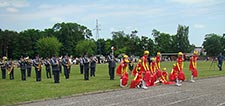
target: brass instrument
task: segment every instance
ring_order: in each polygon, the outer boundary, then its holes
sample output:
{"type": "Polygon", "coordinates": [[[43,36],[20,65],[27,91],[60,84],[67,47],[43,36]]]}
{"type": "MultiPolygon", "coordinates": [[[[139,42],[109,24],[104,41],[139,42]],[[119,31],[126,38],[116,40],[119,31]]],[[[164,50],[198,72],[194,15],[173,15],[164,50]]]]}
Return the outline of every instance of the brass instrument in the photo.
{"type": "Polygon", "coordinates": [[[71,63],[68,58],[67,63],[67,69],[70,69],[71,65],[71,63]]]}
{"type": "Polygon", "coordinates": [[[42,65],[41,67],[42,63],[43,62],[39,61],[38,65],[37,69],[38,67],[38,71],[40,71],[42,67],[42,65]]]}
{"type": "Polygon", "coordinates": [[[12,63],[11,65],[8,69],[8,74],[10,74],[14,68],[14,66],[15,66],[13,62],[12,63]]]}

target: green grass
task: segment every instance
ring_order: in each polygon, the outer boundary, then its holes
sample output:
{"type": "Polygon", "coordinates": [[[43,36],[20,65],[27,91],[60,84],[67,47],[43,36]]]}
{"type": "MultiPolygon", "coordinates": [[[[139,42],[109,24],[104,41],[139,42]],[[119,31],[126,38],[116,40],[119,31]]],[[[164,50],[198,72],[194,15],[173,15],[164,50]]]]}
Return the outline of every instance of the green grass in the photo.
{"type": "MultiPolygon", "coordinates": [[[[61,74],[60,79],[60,83],[58,84],[53,83],[53,78],[51,79],[47,79],[45,74],[45,70],[43,67],[42,74],[42,81],[40,82],[36,82],[35,79],[35,73],[33,69],[32,72],[32,77],[28,78],[27,77],[27,81],[22,81],[21,78],[21,74],[19,69],[17,67],[15,70],[15,79],[13,80],[9,80],[9,76],[7,74],[7,79],[0,79],[0,105],[9,104],[15,104],[20,102],[52,98],[58,98],[71,95],[104,90],[116,89],[120,89],[119,84],[119,77],[115,76],[115,80],[109,80],[108,69],[108,68],[107,64],[100,64],[98,65],[97,66],[96,73],[96,77],[92,77],[87,81],[83,80],[83,74],[79,74],[79,65],[73,65],[69,80],[65,80],[64,76],[65,75],[61,74]]],[[[198,62],[198,66],[199,78],[205,78],[215,76],[220,76],[225,75],[225,71],[218,71],[218,69],[216,65],[218,63],[214,63],[210,71],[209,68],[212,62],[198,62]],[[215,72],[214,69],[214,64],[215,66],[215,72]]],[[[165,67],[167,68],[167,71],[171,71],[172,66],[174,62],[162,62],[161,65],[162,68],[165,67]]],[[[190,71],[188,70],[189,64],[190,63],[186,61],[184,69],[185,75],[187,80],[190,79],[190,71]]]]}

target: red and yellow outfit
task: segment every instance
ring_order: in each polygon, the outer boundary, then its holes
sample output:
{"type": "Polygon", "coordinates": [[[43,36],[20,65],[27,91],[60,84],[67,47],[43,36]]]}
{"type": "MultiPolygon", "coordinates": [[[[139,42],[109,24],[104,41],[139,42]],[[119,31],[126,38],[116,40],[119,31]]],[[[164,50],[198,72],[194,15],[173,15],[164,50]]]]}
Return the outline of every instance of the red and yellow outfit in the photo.
{"type": "Polygon", "coordinates": [[[169,76],[169,80],[172,81],[176,81],[178,74],[178,70],[176,64],[174,64],[171,72],[169,76]]]}
{"type": "Polygon", "coordinates": [[[133,74],[134,78],[131,82],[130,87],[130,88],[134,88],[141,83],[142,79],[142,71],[140,71],[141,69],[141,64],[142,66],[141,59],[135,67],[132,74],[133,74]]]}
{"type": "Polygon", "coordinates": [[[197,67],[197,55],[193,55],[190,59],[190,61],[189,70],[193,72],[192,73],[193,77],[197,77],[198,76],[197,67]]]}
{"type": "Polygon", "coordinates": [[[160,69],[160,65],[161,57],[161,53],[159,52],[157,52],[156,61],[156,65],[157,69],[160,69]]]}
{"type": "Polygon", "coordinates": [[[126,55],[124,55],[124,57],[122,61],[121,61],[119,66],[118,67],[116,71],[116,74],[121,77],[120,80],[120,85],[121,87],[125,87],[127,85],[128,81],[128,71],[127,73],[128,68],[128,64],[129,60],[128,62],[128,56],[126,55]]]}
{"type": "Polygon", "coordinates": [[[183,72],[183,60],[182,53],[179,52],[178,55],[177,61],[176,65],[178,73],[178,80],[180,80],[184,81],[185,80],[185,76],[183,72]]]}

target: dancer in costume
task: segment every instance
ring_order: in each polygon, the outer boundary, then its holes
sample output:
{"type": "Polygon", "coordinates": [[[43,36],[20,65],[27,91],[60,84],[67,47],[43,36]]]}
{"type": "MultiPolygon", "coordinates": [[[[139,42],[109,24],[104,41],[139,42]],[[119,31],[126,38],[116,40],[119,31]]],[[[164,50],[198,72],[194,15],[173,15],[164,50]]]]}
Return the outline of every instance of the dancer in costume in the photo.
{"type": "Polygon", "coordinates": [[[183,54],[184,53],[180,52],[179,51],[176,65],[178,72],[178,78],[176,80],[177,83],[176,84],[177,86],[181,86],[182,84],[181,85],[182,81],[186,80],[185,79],[185,76],[183,72],[183,54]]]}
{"type": "Polygon", "coordinates": [[[142,60],[140,59],[139,58],[138,63],[135,67],[132,74],[134,75],[134,79],[131,81],[130,88],[140,88],[147,89],[147,87],[145,86],[143,86],[143,80],[141,68],[142,64],[142,60]]]}
{"type": "Polygon", "coordinates": [[[192,72],[191,76],[191,80],[189,81],[194,82],[195,82],[194,77],[197,77],[198,76],[197,67],[197,60],[198,56],[197,58],[198,52],[196,51],[194,51],[193,55],[190,59],[190,61],[189,70],[192,72]]]}
{"type": "Polygon", "coordinates": [[[127,69],[128,71],[128,66],[129,62],[128,57],[127,55],[124,55],[122,61],[121,60],[120,64],[117,69],[116,73],[119,77],[120,75],[120,86],[122,87],[126,87],[128,83],[128,74],[127,69]]]}
{"type": "Polygon", "coordinates": [[[141,59],[142,61],[141,70],[143,74],[144,78],[143,79],[143,83],[142,83],[144,88],[146,88],[146,86],[150,86],[150,81],[151,83],[150,76],[150,72],[149,67],[147,61],[149,53],[150,52],[146,50],[145,52],[144,50],[144,54],[141,59]]]}

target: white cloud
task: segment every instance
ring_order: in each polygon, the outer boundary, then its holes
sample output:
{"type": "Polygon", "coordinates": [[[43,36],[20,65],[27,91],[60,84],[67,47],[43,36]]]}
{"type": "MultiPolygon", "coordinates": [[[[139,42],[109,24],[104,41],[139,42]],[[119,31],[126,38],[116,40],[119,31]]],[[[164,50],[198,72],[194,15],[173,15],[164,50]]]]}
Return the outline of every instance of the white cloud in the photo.
{"type": "Polygon", "coordinates": [[[18,9],[9,7],[10,8],[6,8],[6,11],[14,13],[14,12],[18,12],[18,9]]]}
{"type": "Polygon", "coordinates": [[[205,26],[201,24],[196,24],[195,23],[194,28],[196,28],[200,29],[205,28],[205,26]]]}
{"type": "Polygon", "coordinates": [[[5,1],[1,0],[0,3],[0,7],[6,7],[10,5],[8,1],[5,1]]]}
{"type": "Polygon", "coordinates": [[[0,0],[0,7],[15,7],[20,8],[29,6],[29,3],[25,0],[0,0]]]}

